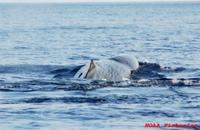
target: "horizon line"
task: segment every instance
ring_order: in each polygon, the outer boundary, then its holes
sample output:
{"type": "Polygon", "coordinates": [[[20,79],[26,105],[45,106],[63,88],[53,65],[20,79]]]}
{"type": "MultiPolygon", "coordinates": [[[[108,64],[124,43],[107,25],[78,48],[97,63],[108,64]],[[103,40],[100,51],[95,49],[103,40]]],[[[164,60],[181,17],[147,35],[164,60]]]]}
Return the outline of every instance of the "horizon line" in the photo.
{"type": "Polygon", "coordinates": [[[22,3],[23,5],[23,3],[27,4],[25,3],[35,4],[40,3],[38,4],[42,3],[40,4],[45,3],[43,4],[48,3],[53,3],[51,4],[56,3],[54,4],[59,3],[187,3],[200,2],[199,0],[173,0],[175,1],[169,0],[160,1],[158,0],[153,0],[147,1],[149,0],[139,1],[129,1],[131,0],[124,1],[120,1],[116,0],[115,2],[115,0],[111,1],[92,1],[88,0],[90,1],[0,1],[0,3],[22,3]]]}

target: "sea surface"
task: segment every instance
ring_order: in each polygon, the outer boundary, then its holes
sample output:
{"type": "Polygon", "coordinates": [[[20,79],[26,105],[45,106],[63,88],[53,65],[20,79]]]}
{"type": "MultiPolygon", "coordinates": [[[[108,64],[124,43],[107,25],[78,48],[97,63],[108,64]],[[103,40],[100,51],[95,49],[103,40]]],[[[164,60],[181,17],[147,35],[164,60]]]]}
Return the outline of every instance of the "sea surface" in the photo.
{"type": "Polygon", "coordinates": [[[189,2],[187,3],[97,3],[55,4],[0,4],[0,130],[113,130],[138,130],[155,129],[153,128],[144,128],[145,122],[160,123],[161,127],[156,129],[189,129],[187,128],[164,128],[162,125],[166,123],[200,124],[200,11],[200,2],[193,3],[189,2]],[[96,81],[75,79],[70,77],[55,78],[56,73],[88,62],[92,59],[103,59],[113,57],[122,54],[133,55],[140,61],[152,63],[155,65],[164,67],[165,71],[155,67],[150,67],[137,78],[129,81],[118,82],[96,81]]]}

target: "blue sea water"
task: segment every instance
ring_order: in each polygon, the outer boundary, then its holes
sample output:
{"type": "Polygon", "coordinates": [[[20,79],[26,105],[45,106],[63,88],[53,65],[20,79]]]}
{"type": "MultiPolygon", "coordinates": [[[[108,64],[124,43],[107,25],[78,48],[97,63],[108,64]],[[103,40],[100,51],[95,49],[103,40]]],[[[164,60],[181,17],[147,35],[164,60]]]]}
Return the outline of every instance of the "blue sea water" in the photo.
{"type": "MultiPolygon", "coordinates": [[[[0,115],[0,129],[5,130],[25,130],[30,129],[39,130],[96,130],[100,129],[107,130],[115,129],[122,130],[145,130],[144,124],[148,122],[158,123],[162,124],[167,123],[187,123],[200,125],[200,83],[198,79],[200,78],[200,3],[110,3],[44,4],[0,4],[0,115]],[[155,63],[173,68],[185,68],[181,71],[172,71],[160,72],[168,78],[187,79],[193,79],[195,81],[187,80],[182,83],[177,85],[161,82],[155,78],[151,82],[139,81],[132,81],[116,83],[102,82],[92,82],[85,80],[78,81],[70,78],[62,79],[54,79],[51,71],[64,68],[68,66],[80,65],[85,63],[92,59],[101,59],[113,57],[120,54],[134,55],[141,61],[147,60],[152,63],[155,63]]],[[[160,127],[155,129],[173,129],[160,127]]]]}

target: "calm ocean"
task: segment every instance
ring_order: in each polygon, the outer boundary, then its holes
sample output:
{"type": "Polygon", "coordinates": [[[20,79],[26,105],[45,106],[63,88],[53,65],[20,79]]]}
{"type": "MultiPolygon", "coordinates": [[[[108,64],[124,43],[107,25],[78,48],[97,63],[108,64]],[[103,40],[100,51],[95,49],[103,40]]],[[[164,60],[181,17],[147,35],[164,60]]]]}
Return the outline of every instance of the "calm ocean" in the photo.
{"type": "Polygon", "coordinates": [[[149,122],[160,123],[161,127],[155,129],[164,129],[163,123],[176,123],[195,124],[200,125],[200,14],[200,3],[195,3],[117,3],[53,4],[0,4],[0,129],[5,130],[97,130],[149,130],[143,126],[149,122]],[[175,86],[155,80],[143,83],[136,81],[118,83],[82,81],[69,78],[63,79],[54,79],[51,71],[69,66],[81,65],[87,62],[91,59],[102,59],[112,57],[121,54],[135,55],[141,61],[147,60],[150,62],[173,68],[182,68],[182,71],[173,71],[161,72],[166,78],[181,79],[194,79],[194,82],[186,81],[175,86]]]}

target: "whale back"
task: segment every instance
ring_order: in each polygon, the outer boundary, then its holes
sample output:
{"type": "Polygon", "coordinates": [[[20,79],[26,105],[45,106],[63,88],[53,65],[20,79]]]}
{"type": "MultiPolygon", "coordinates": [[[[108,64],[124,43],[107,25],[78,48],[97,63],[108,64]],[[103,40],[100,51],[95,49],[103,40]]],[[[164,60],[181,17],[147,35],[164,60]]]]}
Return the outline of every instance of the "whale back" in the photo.
{"type": "Polygon", "coordinates": [[[74,77],[76,78],[89,79],[93,79],[100,80],[104,79],[109,80],[118,80],[129,79],[132,71],[138,69],[139,65],[139,64],[136,58],[134,57],[123,55],[121,56],[119,56],[108,59],[95,61],[91,60],[91,62],[86,64],[82,67],[80,69],[75,75],[74,77]]]}
{"type": "Polygon", "coordinates": [[[132,56],[124,55],[120,55],[122,56],[119,56],[111,58],[110,59],[118,62],[128,66],[133,70],[134,70],[138,69],[139,65],[139,64],[136,58],[132,56]]]}
{"type": "Polygon", "coordinates": [[[93,79],[101,80],[105,80],[116,81],[126,80],[130,78],[131,71],[132,69],[128,66],[124,64],[118,62],[114,60],[108,59],[107,60],[103,60],[99,61],[96,62],[96,66],[95,71],[92,72],[93,76],[93,79]]]}

